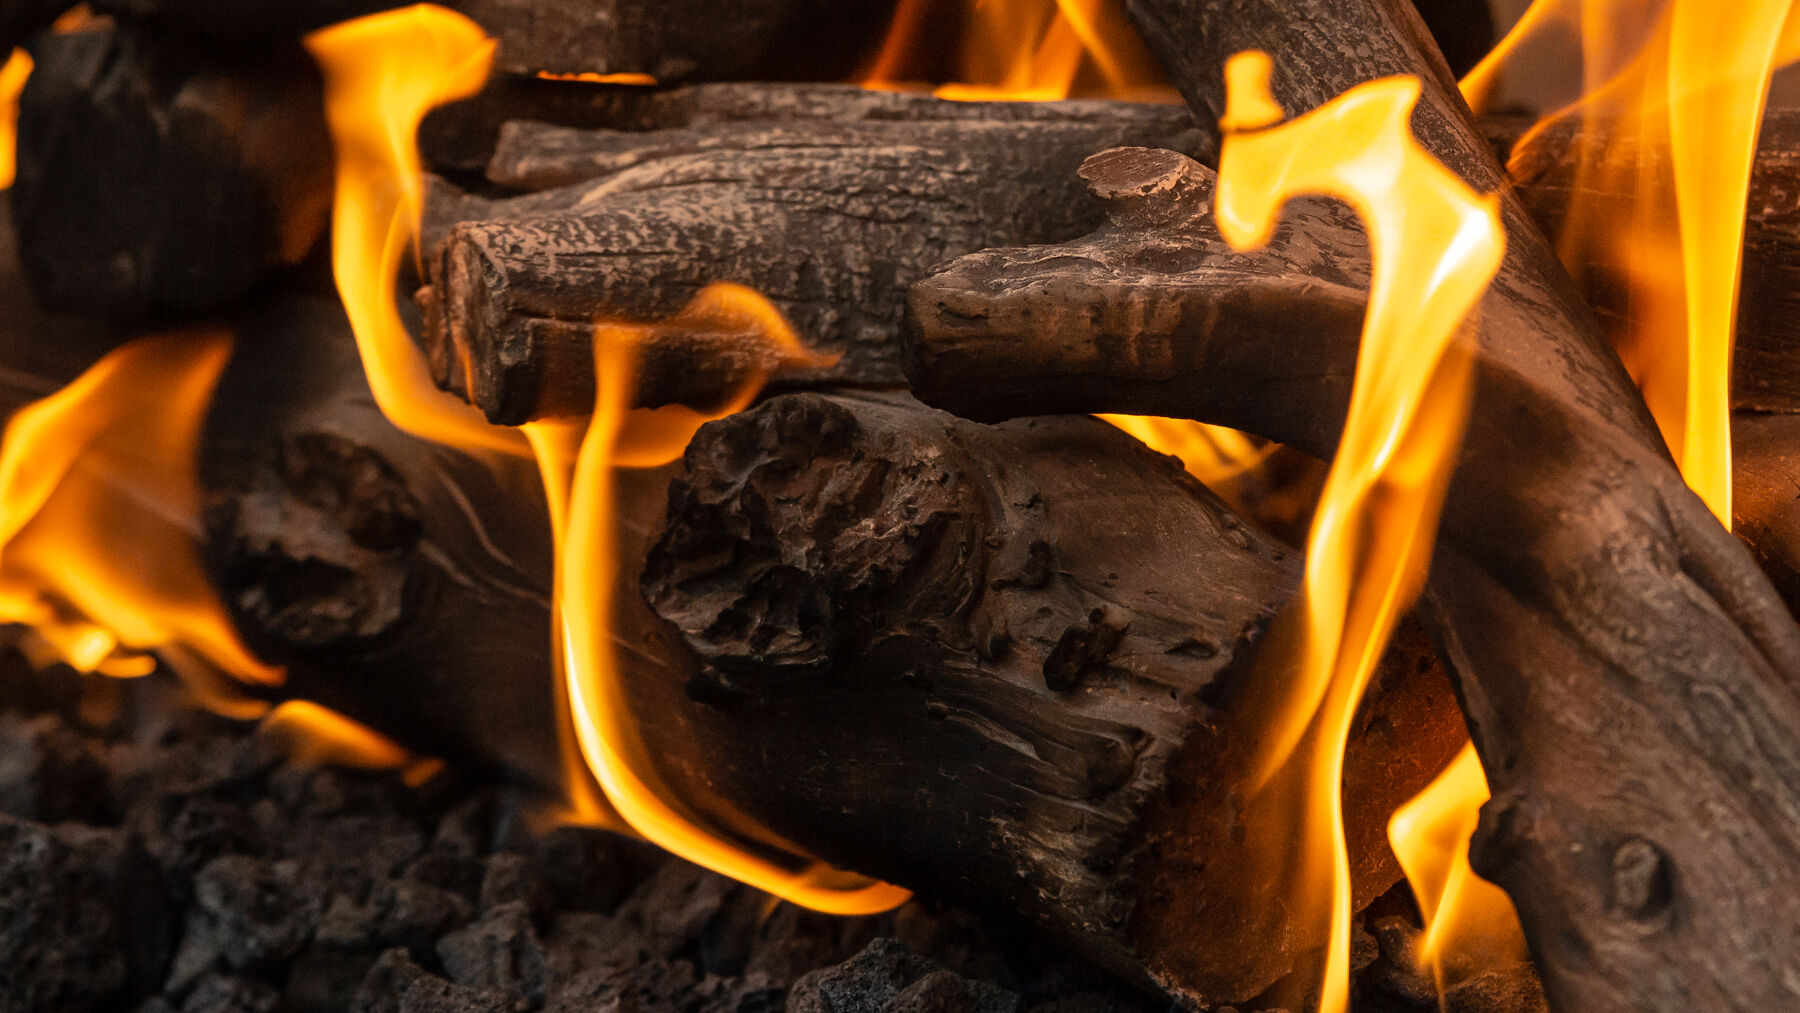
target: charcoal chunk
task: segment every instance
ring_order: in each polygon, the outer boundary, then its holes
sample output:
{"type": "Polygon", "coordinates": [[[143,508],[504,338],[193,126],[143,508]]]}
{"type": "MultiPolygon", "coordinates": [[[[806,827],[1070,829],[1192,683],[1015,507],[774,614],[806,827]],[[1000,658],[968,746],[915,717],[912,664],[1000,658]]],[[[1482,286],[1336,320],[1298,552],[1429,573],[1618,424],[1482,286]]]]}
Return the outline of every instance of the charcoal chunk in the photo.
{"type": "Polygon", "coordinates": [[[480,919],[444,937],[437,943],[437,954],[446,972],[458,985],[497,992],[512,997],[543,997],[546,980],[546,954],[534,928],[528,911],[522,903],[501,904],[483,914],[480,919]]]}
{"type": "Polygon", "coordinates": [[[870,943],[860,954],[837,966],[812,972],[798,981],[788,996],[787,1013],[1011,1013],[1019,1008],[1020,997],[992,983],[971,981],[917,956],[896,940],[882,937],[870,943]]]}

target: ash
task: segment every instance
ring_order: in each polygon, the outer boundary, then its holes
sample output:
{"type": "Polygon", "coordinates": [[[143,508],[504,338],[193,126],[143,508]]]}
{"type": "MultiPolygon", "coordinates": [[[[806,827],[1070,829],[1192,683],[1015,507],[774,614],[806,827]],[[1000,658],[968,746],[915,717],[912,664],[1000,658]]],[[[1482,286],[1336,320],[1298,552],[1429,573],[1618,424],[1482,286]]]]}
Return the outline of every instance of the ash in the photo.
{"type": "MultiPolygon", "coordinates": [[[[392,774],[295,766],[254,728],[194,708],[171,679],[81,679],[66,670],[36,671],[8,648],[0,651],[0,1011],[183,1013],[1083,1013],[1160,1013],[1171,1008],[1052,947],[961,912],[915,902],[882,917],[836,918],[801,910],[618,835],[574,826],[535,833],[524,828],[525,797],[498,778],[453,771],[414,789],[392,774]]],[[[1438,1008],[1429,986],[1403,959],[1418,930],[1390,899],[1373,907],[1359,936],[1359,1013],[1420,1013],[1438,1008]]],[[[1463,1013],[1542,1010],[1542,999],[1527,971],[1454,992],[1448,1008],[1463,1013]]]]}

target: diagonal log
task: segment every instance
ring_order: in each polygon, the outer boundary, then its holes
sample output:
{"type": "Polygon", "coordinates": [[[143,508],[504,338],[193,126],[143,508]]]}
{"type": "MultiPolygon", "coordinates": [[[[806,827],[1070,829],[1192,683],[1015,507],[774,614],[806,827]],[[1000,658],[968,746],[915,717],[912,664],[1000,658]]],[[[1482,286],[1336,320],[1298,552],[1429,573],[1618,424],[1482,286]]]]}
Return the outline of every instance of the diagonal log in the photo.
{"type": "MultiPolygon", "coordinates": [[[[1563,1011],[1757,1009],[1792,1005],[1800,975],[1800,901],[1781,887],[1800,871],[1800,631],[1754,562],[1683,485],[1644,407],[1588,311],[1516,197],[1502,196],[1508,259],[1481,303],[1473,337],[1477,388],[1460,468],[1450,490],[1424,606],[1449,661],[1494,793],[1475,843],[1476,867],[1513,896],[1553,1006],[1563,1011]]],[[[989,251],[954,263],[912,289],[918,335],[910,372],[924,401],[977,417],[1098,410],[1180,415],[1234,426],[1329,455],[1346,407],[1367,252],[1344,213],[1320,205],[1295,211],[1268,252],[1228,253],[1208,220],[1207,174],[1185,159],[1128,155],[1089,164],[1090,180],[1113,205],[1113,226],[1058,250],[989,251]]],[[[1360,82],[1393,73],[1421,74],[1426,88],[1412,125],[1424,144],[1480,191],[1501,190],[1505,178],[1410,9],[1389,0],[1315,2],[1134,0],[1139,24],[1202,119],[1222,107],[1222,63],[1232,52],[1259,47],[1274,54],[1277,97],[1293,112],[1311,109],[1360,82]]],[[[1139,917],[1159,916],[1152,897],[1139,917]]]]}

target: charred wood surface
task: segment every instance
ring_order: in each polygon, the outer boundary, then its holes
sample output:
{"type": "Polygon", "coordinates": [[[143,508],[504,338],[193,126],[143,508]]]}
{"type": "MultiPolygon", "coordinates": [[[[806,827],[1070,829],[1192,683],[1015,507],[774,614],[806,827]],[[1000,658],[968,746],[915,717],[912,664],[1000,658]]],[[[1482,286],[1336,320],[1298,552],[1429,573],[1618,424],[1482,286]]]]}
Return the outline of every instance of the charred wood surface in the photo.
{"type": "Polygon", "coordinates": [[[323,229],[331,192],[330,146],[323,123],[316,72],[299,50],[227,60],[175,38],[155,37],[124,27],[101,26],[42,38],[33,47],[36,63],[21,100],[18,134],[18,174],[10,195],[26,277],[39,301],[57,310],[135,317],[214,308],[238,299],[274,268],[303,259],[323,229]]]}
{"type": "Polygon", "coordinates": [[[999,243],[1047,241],[1078,235],[1095,222],[1070,173],[1085,155],[1122,139],[1156,137],[1178,144],[1187,116],[1166,111],[1154,116],[1135,111],[1118,125],[1080,121],[735,124],[712,131],[595,135],[531,128],[544,164],[527,171],[522,153],[508,160],[509,169],[542,177],[595,179],[499,202],[461,201],[449,213],[480,218],[451,226],[432,258],[425,341],[441,385],[466,397],[496,422],[514,424],[541,417],[581,414],[592,404],[592,328],[596,319],[651,321],[674,314],[709,282],[745,284],[772,300],[811,348],[840,356],[833,365],[784,373],[780,381],[897,384],[905,285],[945,258],[999,243]]]}
{"type": "MultiPolygon", "coordinates": [[[[1474,401],[1460,469],[1450,491],[1425,601],[1434,634],[1446,651],[1494,793],[1476,840],[1475,867],[1513,895],[1552,1003],[1559,1010],[1753,1010],[1791,1002],[1800,911],[1770,894],[1800,871],[1800,630],[1754,562],[1683,485],[1646,410],[1583,302],[1517,198],[1501,194],[1508,258],[1479,307],[1474,401]]],[[[1341,425],[1356,349],[1354,321],[1359,314],[1367,259],[1354,224],[1324,207],[1290,213],[1286,232],[1266,253],[1230,254],[1191,197],[1191,214],[1161,208],[1155,221],[1122,214],[1112,227],[1067,248],[983,253],[953,265],[913,290],[921,334],[914,386],[927,401],[980,417],[1098,409],[1204,418],[1329,455],[1341,425]],[[1236,295],[1243,273],[1259,271],[1268,283],[1236,295]]],[[[1224,59],[1256,47],[1274,55],[1276,96],[1291,113],[1312,109],[1364,80],[1397,73],[1421,74],[1426,87],[1412,125],[1423,143],[1479,191],[1504,190],[1504,176],[1411,8],[1392,2],[1182,4],[1171,0],[1132,0],[1141,28],[1201,118],[1221,112],[1224,59]]],[[[1186,185],[1203,194],[1204,174],[1191,162],[1121,163],[1101,188],[1119,195],[1186,185]]],[[[1150,898],[1138,911],[1179,934],[1192,914],[1150,898]]]]}
{"type": "MultiPolygon", "coordinates": [[[[1218,701],[1242,671],[1265,622],[1296,587],[1300,562],[1288,549],[1239,519],[1175,464],[1100,422],[1079,416],[976,426],[894,395],[887,398],[787,395],[701,430],[670,493],[668,522],[648,555],[643,592],[703,663],[688,693],[719,715],[704,764],[722,788],[775,830],[838,862],[991,910],[1011,911],[1136,980],[1168,960],[1168,947],[1207,946],[1235,975],[1187,993],[1209,1002],[1250,999],[1292,968],[1301,953],[1323,942],[1315,925],[1299,921],[1250,947],[1233,937],[1223,902],[1237,887],[1210,875],[1218,855],[1235,847],[1231,795],[1241,788],[1249,743],[1218,701]],[[1178,937],[1146,932],[1133,914],[1149,882],[1210,915],[1178,937]],[[1151,831],[1145,814],[1162,805],[1162,820],[1151,831]]],[[[1366,902],[1398,877],[1383,835],[1387,816],[1444,765],[1464,741],[1456,708],[1422,638],[1412,634],[1388,655],[1380,692],[1359,726],[1345,783],[1359,901],[1366,902]]],[[[1252,899],[1278,908],[1281,883],[1263,882],[1252,899]]]]}
{"type": "Polygon", "coordinates": [[[1733,420],[1733,499],[1734,531],[1749,547],[1795,615],[1800,615],[1800,418],[1790,414],[1737,413],[1733,420]]]}

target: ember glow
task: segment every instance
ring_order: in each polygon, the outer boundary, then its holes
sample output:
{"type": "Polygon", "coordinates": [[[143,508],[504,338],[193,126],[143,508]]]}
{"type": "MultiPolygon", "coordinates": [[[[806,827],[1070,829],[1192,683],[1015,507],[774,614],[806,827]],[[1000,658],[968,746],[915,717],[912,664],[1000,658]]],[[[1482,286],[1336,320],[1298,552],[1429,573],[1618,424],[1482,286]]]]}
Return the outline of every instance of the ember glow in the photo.
{"type": "Polygon", "coordinates": [[[419,125],[430,108],[479,92],[491,66],[494,44],[473,21],[444,8],[422,4],[347,21],[310,34],[305,44],[324,72],[326,116],[336,150],[337,173],[332,224],[332,264],[339,291],[352,325],[372,391],[385,416],[409,433],[455,446],[522,453],[528,450],[516,433],[488,424],[476,409],[434,386],[425,358],[409,334],[396,307],[397,279],[402,257],[418,233],[423,199],[423,171],[414,140],[419,125]]]}
{"type": "Polygon", "coordinates": [[[156,665],[149,652],[159,652],[217,711],[253,717],[267,707],[216,675],[220,672],[259,687],[280,685],[283,673],[260,663],[241,645],[203,570],[198,556],[199,502],[194,453],[212,390],[230,354],[232,340],[221,332],[142,338],[113,351],[66,388],[14,414],[0,443],[0,620],[26,624],[49,652],[79,670],[121,676],[147,675],[156,665]]]}
{"type": "MultiPolygon", "coordinates": [[[[964,7],[960,50],[955,61],[955,80],[937,85],[932,92],[940,98],[961,101],[1048,101],[1081,96],[1162,101],[1177,101],[1116,0],[974,0],[964,7]]],[[[937,56],[932,47],[941,44],[942,21],[948,7],[940,0],[901,0],[888,34],[872,66],[862,75],[862,86],[882,90],[911,90],[923,87],[921,70],[937,56]]]]}
{"type": "Polygon", "coordinates": [[[718,284],[703,289],[688,307],[662,324],[600,323],[594,337],[597,397],[594,415],[576,449],[567,443],[579,430],[535,424],[529,427],[549,484],[561,490],[550,497],[558,504],[558,618],[567,696],[582,753],[610,803],[633,831],[675,854],[794,903],[836,914],[869,914],[893,908],[909,898],[907,891],[796,856],[772,856],[738,843],[681,804],[662,782],[637,733],[612,640],[615,583],[619,568],[615,540],[613,469],[656,466],[677,459],[702,423],[747,408],[765,378],[751,379],[717,412],[703,413],[679,406],[631,410],[636,356],[665,330],[735,333],[773,349],[775,358],[804,358],[800,342],[777,310],[759,295],[741,286],[718,284]]]}
{"type": "Polygon", "coordinates": [[[1456,337],[1501,263],[1505,241],[1494,197],[1475,193],[1416,142],[1408,126],[1421,84],[1409,76],[1372,81],[1290,121],[1269,92],[1270,58],[1261,52],[1237,54],[1227,65],[1228,92],[1216,203],[1220,233],[1238,249],[1259,246],[1271,239],[1282,205],[1295,196],[1320,193],[1345,201],[1360,215],[1369,233],[1372,256],[1371,290],[1349,413],[1308,540],[1304,584],[1298,603],[1298,669],[1268,680],[1281,686],[1255,781],[1266,804],[1294,811],[1307,853],[1295,891],[1301,898],[1324,888],[1330,896],[1330,934],[1320,1009],[1336,1013],[1348,1008],[1351,900],[1341,792],[1344,750],[1359,702],[1395,624],[1422,584],[1467,405],[1469,359],[1456,337]]]}

